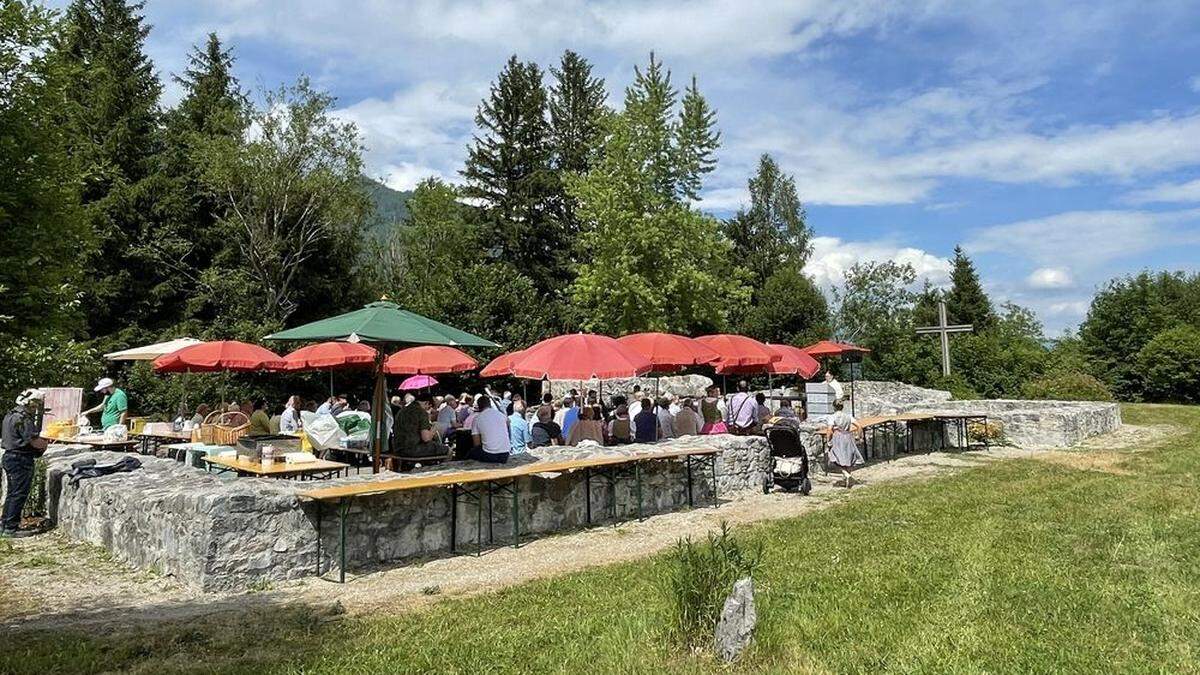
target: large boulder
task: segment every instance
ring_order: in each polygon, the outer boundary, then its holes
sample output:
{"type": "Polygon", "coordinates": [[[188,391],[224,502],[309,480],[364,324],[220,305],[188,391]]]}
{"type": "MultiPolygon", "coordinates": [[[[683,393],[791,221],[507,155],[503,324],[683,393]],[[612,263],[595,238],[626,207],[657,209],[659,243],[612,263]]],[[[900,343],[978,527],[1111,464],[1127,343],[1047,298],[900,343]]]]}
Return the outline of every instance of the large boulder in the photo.
{"type": "Polygon", "coordinates": [[[752,579],[746,576],[735,583],[732,592],[725,601],[720,618],[715,629],[715,645],[718,655],[727,662],[735,660],[750,643],[757,621],[752,579]]]}

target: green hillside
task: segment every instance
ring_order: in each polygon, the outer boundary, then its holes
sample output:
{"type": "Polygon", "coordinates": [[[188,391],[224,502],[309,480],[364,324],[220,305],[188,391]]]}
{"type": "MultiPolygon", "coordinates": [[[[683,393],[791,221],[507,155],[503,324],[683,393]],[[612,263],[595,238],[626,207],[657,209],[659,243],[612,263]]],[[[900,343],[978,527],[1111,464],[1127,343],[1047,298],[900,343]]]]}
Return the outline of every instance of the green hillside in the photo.
{"type": "Polygon", "coordinates": [[[412,191],[397,191],[369,177],[363,176],[362,183],[374,206],[374,212],[367,222],[367,231],[371,236],[382,238],[398,223],[402,221],[408,214],[407,201],[412,195],[412,191]]]}

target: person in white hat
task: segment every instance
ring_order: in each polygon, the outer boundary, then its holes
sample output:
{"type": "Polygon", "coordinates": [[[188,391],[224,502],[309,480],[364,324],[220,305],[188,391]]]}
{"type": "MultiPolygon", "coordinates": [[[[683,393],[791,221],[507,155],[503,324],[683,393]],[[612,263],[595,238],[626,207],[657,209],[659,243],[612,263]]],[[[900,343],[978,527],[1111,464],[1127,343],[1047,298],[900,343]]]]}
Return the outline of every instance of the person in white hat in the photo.
{"type": "Polygon", "coordinates": [[[99,380],[93,392],[102,392],[106,395],[100,404],[90,409],[83,411],[82,415],[88,415],[101,411],[101,430],[117,424],[126,424],[128,415],[128,402],[126,393],[115,385],[111,378],[105,377],[99,380]]]}
{"type": "Polygon", "coordinates": [[[35,533],[19,529],[21,514],[31,491],[35,459],[43,453],[48,444],[48,440],[39,436],[37,411],[44,398],[44,393],[37,389],[28,389],[17,397],[15,407],[4,417],[0,437],[0,446],[3,450],[2,466],[6,485],[6,493],[0,525],[0,538],[24,537],[35,533]]]}

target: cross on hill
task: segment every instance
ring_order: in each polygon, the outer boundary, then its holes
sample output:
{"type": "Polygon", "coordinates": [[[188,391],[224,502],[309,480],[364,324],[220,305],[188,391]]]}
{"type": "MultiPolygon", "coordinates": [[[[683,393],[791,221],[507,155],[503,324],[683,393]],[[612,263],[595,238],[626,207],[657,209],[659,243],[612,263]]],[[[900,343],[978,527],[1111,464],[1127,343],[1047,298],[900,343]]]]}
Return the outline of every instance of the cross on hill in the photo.
{"type": "Polygon", "coordinates": [[[914,331],[918,334],[936,334],[940,335],[942,366],[942,375],[947,378],[950,374],[949,333],[973,332],[973,324],[948,325],[945,302],[939,300],[938,307],[939,322],[937,326],[919,327],[914,331]]]}

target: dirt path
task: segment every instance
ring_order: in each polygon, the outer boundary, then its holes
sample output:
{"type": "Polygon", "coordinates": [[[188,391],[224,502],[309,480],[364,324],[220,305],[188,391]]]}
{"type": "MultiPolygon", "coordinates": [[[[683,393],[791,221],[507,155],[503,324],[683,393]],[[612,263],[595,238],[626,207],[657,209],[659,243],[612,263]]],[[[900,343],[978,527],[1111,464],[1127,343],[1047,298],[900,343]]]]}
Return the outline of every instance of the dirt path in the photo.
{"type": "Polygon", "coordinates": [[[815,471],[812,495],[741,493],[719,507],[658,515],[641,522],[631,521],[531,540],[518,549],[498,548],[478,557],[467,555],[435,559],[384,570],[373,570],[349,576],[345,585],[320,579],[308,579],[254,592],[231,595],[205,594],[188,590],[171,579],[123,567],[97,547],[69,542],[56,533],[0,545],[0,623],[7,628],[46,628],[106,624],[131,624],[197,617],[236,609],[249,610],[281,603],[301,603],[329,606],[352,613],[405,611],[450,596],[471,595],[595,566],[645,557],[670,547],[680,536],[702,537],[724,521],[734,525],[791,517],[842,502],[885,482],[922,479],[990,462],[1018,458],[1032,458],[1081,469],[1120,473],[1119,463],[1135,446],[1139,450],[1158,445],[1180,430],[1167,426],[1127,427],[1068,450],[993,449],[987,452],[937,453],[904,457],[860,469],[855,475],[863,483],[849,490],[833,485],[833,477],[815,471]]]}

